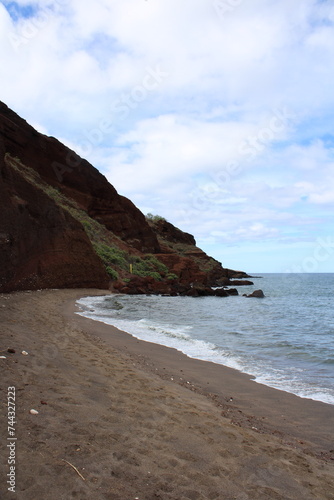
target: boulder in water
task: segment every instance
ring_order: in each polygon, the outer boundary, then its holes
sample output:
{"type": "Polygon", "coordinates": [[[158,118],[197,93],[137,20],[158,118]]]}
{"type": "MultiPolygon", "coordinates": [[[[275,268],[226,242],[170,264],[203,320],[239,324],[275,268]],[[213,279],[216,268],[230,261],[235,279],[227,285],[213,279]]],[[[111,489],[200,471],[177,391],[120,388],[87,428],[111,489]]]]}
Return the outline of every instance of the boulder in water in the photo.
{"type": "Polygon", "coordinates": [[[261,289],[253,291],[251,294],[247,295],[244,296],[248,297],[263,298],[265,297],[264,293],[261,289]]]}

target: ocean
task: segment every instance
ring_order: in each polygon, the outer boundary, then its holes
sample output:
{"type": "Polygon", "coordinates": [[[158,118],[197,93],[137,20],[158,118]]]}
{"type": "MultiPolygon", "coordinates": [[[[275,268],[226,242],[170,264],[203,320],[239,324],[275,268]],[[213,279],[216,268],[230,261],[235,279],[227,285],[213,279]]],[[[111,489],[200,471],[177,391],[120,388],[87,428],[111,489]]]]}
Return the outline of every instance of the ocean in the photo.
{"type": "Polygon", "coordinates": [[[140,339],[175,348],[191,357],[226,365],[253,376],[257,382],[307,398],[334,404],[334,274],[265,274],[253,279],[254,286],[238,287],[239,296],[222,297],[175,297],[140,295],[111,295],[99,297],[86,297],[77,301],[83,316],[112,325],[140,339]],[[242,297],[244,293],[250,294],[254,289],[262,289],[265,295],[263,299],[242,297]]]}

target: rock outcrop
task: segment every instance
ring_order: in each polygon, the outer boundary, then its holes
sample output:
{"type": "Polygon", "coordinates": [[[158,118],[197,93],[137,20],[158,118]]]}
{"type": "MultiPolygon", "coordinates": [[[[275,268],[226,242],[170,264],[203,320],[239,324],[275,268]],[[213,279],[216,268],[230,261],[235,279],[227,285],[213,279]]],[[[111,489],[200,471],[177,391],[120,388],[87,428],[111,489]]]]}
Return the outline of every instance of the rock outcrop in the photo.
{"type": "Polygon", "coordinates": [[[69,287],[97,287],[107,288],[109,279],[106,272],[96,254],[81,224],[77,221],[67,212],[62,209],[40,189],[29,182],[11,162],[6,162],[1,154],[0,161],[0,188],[1,210],[0,249],[0,290],[4,292],[16,290],[69,287]]]}
{"type": "Polygon", "coordinates": [[[130,200],[118,194],[116,190],[98,170],[85,160],[79,157],[76,153],[60,143],[57,139],[40,134],[32,127],[4,104],[0,102],[0,133],[3,152],[20,159],[21,163],[35,170],[45,182],[61,191],[68,197],[76,201],[80,208],[85,211],[94,219],[100,222],[123,240],[133,247],[141,251],[154,253],[160,250],[156,236],[146,221],[145,217],[130,200]]]}
{"type": "MultiPolygon", "coordinates": [[[[211,294],[211,286],[227,286],[233,282],[232,278],[245,278],[248,274],[223,268],[220,263],[198,248],[193,236],[180,230],[162,218],[154,221],[146,219],[140,210],[128,199],[118,194],[116,190],[98,170],[56,139],[39,133],[24,120],[0,101],[0,204],[1,208],[0,231],[0,292],[30,289],[76,287],[112,288],[123,293],[155,293],[200,295],[211,294]]],[[[225,290],[215,294],[225,296],[225,290]]]]}
{"type": "Polygon", "coordinates": [[[245,297],[252,298],[263,298],[265,297],[264,293],[261,289],[253,291],[251,294],[244,294],[245,297]]]}
{"type": "MultiPolygon", "coordinates": [[[[157,235],[161,251],[158,255],[159,259],[170,269],[170,271],[178,276],[180,283],[184,284],[188,283],[193,284],[199,284],[209,286],[227,286],[233,284],[232,278],[237,277],[249,277],[246,273],[229,269],[223,268],[221,263],[209,256],[202,250],[196,246],[196,242],[194,237],[188,233],[182,231],[163,218],[158,219],[150,222],[152,228],[157,235]]],[[[240,285],[245,284],[240,282],[240,285]]]]}

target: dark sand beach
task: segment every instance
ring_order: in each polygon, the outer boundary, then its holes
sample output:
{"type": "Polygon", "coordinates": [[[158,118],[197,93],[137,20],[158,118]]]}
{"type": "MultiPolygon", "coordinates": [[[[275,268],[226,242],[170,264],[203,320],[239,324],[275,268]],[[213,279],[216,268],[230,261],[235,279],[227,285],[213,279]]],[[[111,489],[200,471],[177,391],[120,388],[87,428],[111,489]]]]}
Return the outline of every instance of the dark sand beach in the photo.
{"type": "Polygon", "coordinates": [[[175,350],[141,341],[112,327],[78,316],[74,300],[85,295],[106,294],[96,290],[48,290],[39,292],[25,292],[0,295],[0,356],[1,384],[1,452],[0,497],[32,500],[49,499],[172,500],[334,499],[334,406],[301,398],[256,383],[248,376],[226,367],[192,359],[175,350]],[[8,387],[15,387],[15,461],[15,494],[7,490],[8,458],[7,399],[8,387]],[[28,412],[32,409],[39,411],[35,416],[28,412]],[[14,349],[16,353],[7,353],[8,348],[14,349]]]}

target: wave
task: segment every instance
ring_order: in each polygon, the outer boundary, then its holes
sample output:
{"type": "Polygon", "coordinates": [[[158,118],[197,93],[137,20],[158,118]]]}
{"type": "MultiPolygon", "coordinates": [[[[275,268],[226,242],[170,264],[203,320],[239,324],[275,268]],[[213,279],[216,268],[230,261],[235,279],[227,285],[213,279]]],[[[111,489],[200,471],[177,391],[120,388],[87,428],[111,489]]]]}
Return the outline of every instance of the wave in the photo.
{"type": "MultiPolygon", "coordinates": [[[[288,362],[282,363],[281,367],[269,364],[267,359],[261,359],[261,353],[257,356],[252,353],[242,355],[202,338],[195,338],[194,325],[188,324],[180,324],[176,322],[178,315],[174,313],[172,322],[164,322],[160,319],[145,317],[139,317],[143,311],[139,303],[131,302],[131,298],[127,297],[124,303],[119,300],[110,299],[105,301],[103,297],[86,297],[77,302],[81,310],[78,314],[116,327],[141,340],[162,345],[176,349],[190,357],[227,366],[248,374],[254,377],[254,381],[277,389],[292,393],[300,397],[313,399],[334,405],[334,389],[325,388],[308,379],[309,373],[305,368],[291,367],[288,362]],[[135,313],[136,318],[130,319],[123,315],[125,309],[130,314],[135,313]],[[131,304],[131,309],[126,307],[127,304],[131,304]]],[[[244,335],[239,331],[228,332],[232,336],[239,337],[244,335]]],[[[282,346],[293,349],[294,345],[288,346],[286,342],[281,342],[282,346]]],[[[327,364],[332,364],[333,360],[326,359],[327,364]]],[[[287,360],[291,357],[287,355],[287,360]]]]}

